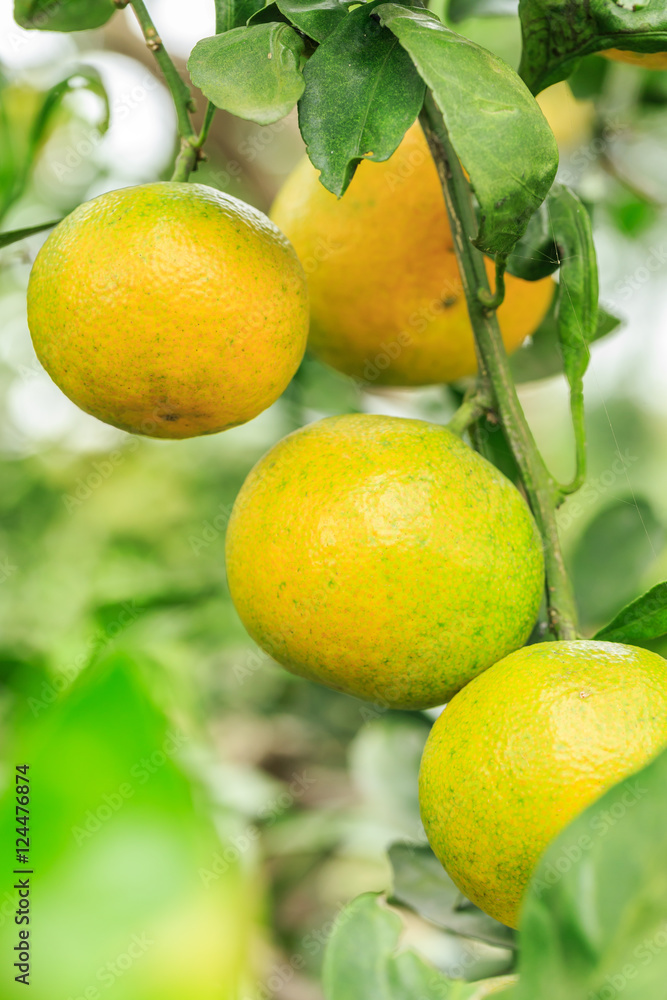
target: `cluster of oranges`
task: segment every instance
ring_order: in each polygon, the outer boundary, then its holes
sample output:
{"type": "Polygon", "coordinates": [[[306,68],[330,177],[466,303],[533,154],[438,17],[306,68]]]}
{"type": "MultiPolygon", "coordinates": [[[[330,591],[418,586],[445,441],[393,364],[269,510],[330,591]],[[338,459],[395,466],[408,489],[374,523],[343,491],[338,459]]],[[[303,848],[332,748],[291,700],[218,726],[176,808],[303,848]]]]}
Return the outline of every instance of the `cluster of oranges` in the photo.
{"type": "MultiPolygon", "coordinates": [[[[249,634],[279,662],[295,673],[388,708],[421,709],[449,703],[436,721],[426,746],[420,776],[420,798],[425,829],[435,852],[466,896],[501,921],[515,927],[523,894],[542,851],[561,828],[606,789],[647,762],[667,743],[667,662],[643,649],[591,641],[527,644],[545,588],[542,544],[529,508],[514,485],[451,430],[418,420],[356,414],[328,418],[301,429],[277,444],[251,472],[237,499],[226,539],[230,593],[249,634]]],[[[365,383],[406,386],[453,381],[476,371],[474,344],[438,177],[417,124],[384,164],[362,163],[342,202],[324,190],[307,160],[288,178],[269,219],[246,204],[200,184],[160,183],[110,192],[78,208],[54,230],[36,259],[28,291],[29,324],[38,356],[56,383],[84,410],[126,431],[176,439],[216,432],[250,420],[278,399],[299,366],[307,345],[328,364],[365,383]]],[[[516,349],[541,321],[554,293],[551,279],[530,283],[510,277],[499,317],[507,350],[516,349]]]]}

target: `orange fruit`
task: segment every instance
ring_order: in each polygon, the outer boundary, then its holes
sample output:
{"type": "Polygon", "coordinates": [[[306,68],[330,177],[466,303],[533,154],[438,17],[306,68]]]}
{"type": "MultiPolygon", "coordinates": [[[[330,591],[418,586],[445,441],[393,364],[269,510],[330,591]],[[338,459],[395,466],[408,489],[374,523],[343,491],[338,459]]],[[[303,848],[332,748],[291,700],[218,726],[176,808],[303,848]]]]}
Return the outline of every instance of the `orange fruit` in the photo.
{"type": "Polygon", "coordinates": [[[298,430],[278,443],[252,470],[236,500],[227,532],[227,571],[231,596],[248,633],[276,660],[295,673],[343,691],[387,706],[417,709],[442,703],[471,679],[527,639],[537,615],[544,584],[542,548],[532,516],[520,493],[499,471],[444,427],[417,420],[369,415],[331,417],[298,430]]]}
{"type": "Polygon", "coordinates": [[[266,216],[240,201],[204,185],[166,182],[111,191],[79,207],[56,227],[36,257],[28,288],[28,319],[36,353],[49,374],[66,395],[87,412],[121,429],[157,437],[182,438],[220,431],[249,420],[274,402],[289,383],[304,353],[308,322],[306,278],[291,246],[266,216]]]}
{"type": "MultiPolygon", "coordinates": [[[[272,208],[271,217],[291,240],[308,274],[311,308],[310,348],[314,354],[338,370],[373,384],[410,386],[451,381],[476,372],[476,361],[473,338],[440,182],[419,123],[409,129],[396,152],[385,163],[362,162],[344,196],[339,201],[320,184],[316,170],[305,158],[287,179],[272,208]]],[[[498,312],[506,348],[513,351],[539,325],[552,299],[554,284],[550,278],[532,283],[508,275],[506,300],[498,312]]],[[[487,259],[488,274],[493,274],[493,263],[487,259]]]]}
{"type": "Polygon", "coordinates": [[[656,70],[663,70],[667,69],[667,52],[642,53],[619,49],[614,49],[603,50],[599,54],[610,59],[639,66],[645,69],[656,70]]]}
{"type": "MultiPolygon", "coordinates": [[[[511,927],[517,927],[521,902],[540,857],[552,839],[609,788],[641,769],[667,745],[667,661],[646,649],[605,642],[581,641],[534,644],[512,653],[478,677],[453,698],[434,725],[425,748],[420,771],[419,792],[422,818],[432,849],[463,894],[492,916],[511,927]]],[[[632,782],[619,795],[633,790],[632,782]]]]}

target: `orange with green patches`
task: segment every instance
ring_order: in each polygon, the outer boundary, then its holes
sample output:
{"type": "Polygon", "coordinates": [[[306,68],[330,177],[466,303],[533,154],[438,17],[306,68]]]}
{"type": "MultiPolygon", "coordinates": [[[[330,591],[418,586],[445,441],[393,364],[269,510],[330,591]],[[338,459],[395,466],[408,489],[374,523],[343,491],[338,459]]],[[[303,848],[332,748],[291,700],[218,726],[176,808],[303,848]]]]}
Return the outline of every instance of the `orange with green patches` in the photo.
{"type": "Polygon", "coordinates": [[[37,256],[28,287],[28,320],[37,356],[58,386],[86,412],[127,431],[168,438],[182,438],[220,431],[251,419],[275,401],[290,381],[303,356],[308,324],[306,277],[289,242],[263,214],[234,198],[203,185],[167,182],[111,191],[79,207],[56,227],[37,256]]]}
{"type": "Polygon", "coordinates": [[[536,617],[543,587],[543,552],[530,511],[512,483],[447,429],[423,421],[368,415],[331,417],[299,430],[278,443],[253,469],[239,494],[228,526],[227,566],[230,591],[239,614],[251,636],[280,663],[296,673],[342,691],[389,706],[417,709],[442,703],[476,675],[526,640],[536,617]]]}
{"type": "MultiPolygon", "coordinates": [[[[610,787],[637,772],[667,745],[667,662],[657,654],[644,649],[612,643],[585,640],[531,645],[508,655],[457,694],[434,725],[425,748],[420,772],[419,789],[422,818],[432,849],[464,895],[496,919],[516,928],[521,901],[542,852],[563,828],[610,787]]],[[[619,801],[629,809],[634,785],[619,790],[619,801]]],[[[601,816],[599,829],[591,822],[591,838],[594,842],[605,821],[601,816]]]]}
{"type": "MultiPolygon", "coordinates": [[[[306,158],[286,181],[271,210],[271,217],[291,240],[308,274],[311,309],[310,348],[318,357],[344,373],[375,384],[407,386],[448,382],[475,373],[477,365],[473,336],[455,254],[453,240],[438,175],[419,123],[410,128],[394,155],[384,163],[362,162],[341,201],[320,185],[318,173],[306,158]]],[[[508,274],[506,298],[498,313],[506,349],[514,350],[538,327],[553,297],[554,283],[551,278],[529,283],[508,274]]],[[[487,271],[493,274],[493,263],[487,259],[487,271]]]]}

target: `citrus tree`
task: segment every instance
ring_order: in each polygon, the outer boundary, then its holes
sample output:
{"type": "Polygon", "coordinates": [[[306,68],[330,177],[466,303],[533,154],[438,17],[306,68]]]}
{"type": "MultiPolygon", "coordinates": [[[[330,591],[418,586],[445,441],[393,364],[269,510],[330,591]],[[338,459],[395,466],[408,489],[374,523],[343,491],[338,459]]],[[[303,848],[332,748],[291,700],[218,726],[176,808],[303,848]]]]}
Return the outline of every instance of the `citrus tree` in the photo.
{"type": "MultiPolygon", "coordinates": [[[[285,437],[260,460],[238,494],[227,530],[227,573],[233,604],[254,641],[288,670],[369,702],[375,712],[430,709],[448,702],[427,739],[419,779],[420,813],[429,842],[392,846],[393,895],[365,894],[350,902],[330,933],[322,972],[326,1000],[460,998],[662,998],[667,977],[664,803],[667,786],[667,674],[663,657],[646,647],[667,632],[667,582],[658,584],[585,639],[559,537],[557,509],[587,484],[583,383],[592,343],[618,325],[599,305],[597,261],[588,207],[558,175],[558,144],[537,97],[573,75],[591,54],[660,69],[667,60],[667,3],[521,1],[522,58],[519,72],[453,27],[465,15],[515,13],[505,0],[451,0],[445,11],[418,4],[329,0],[218,0],[215,35],[196,44],[187,71],[208,102],[200,131],[193,126],[191,89],[177,71],[143,0],[15,0],[15,20],[28,29],[73,32],[101,26],[121,8],[131,7],[174,99],[181,143],[170,180],[102,195],[59,222],[36,258],[28,291],[29,323],[37,355],[56,383],[84,410],[131,433],[176,439],[216,432],[249,420],[297,385],[308,334],[311,353],[361,385],[414,386],[444,382],[459,405],[447,425],[359,413],[330,417],[285,437]],[[280,121],[295,107],[308,158],[288,180],[268,218],[240,201],[195,182],[216,108],[264,126],[280,121]],[[410,910],[460,936],[505,947],[515,955],[504,975],[472,983],[445,976],[416,952],[399,946],[402,913],[410,910]],[[558,365],[568,381],[574,446],[572,477],[559,483],[541,456],[517,395],[516,382],[552,374],[558,365]]],[[[36,118],[32,140],[37,143],[61,94],[53,90],[36,118]]],[[[2,246],[54,225],[3,233],[2,246]]],[[[110,677],[127,685],[125,662],[106,667],[110,677]]],[[[100,88],[94,73],[83,84],[100,88]]]]}

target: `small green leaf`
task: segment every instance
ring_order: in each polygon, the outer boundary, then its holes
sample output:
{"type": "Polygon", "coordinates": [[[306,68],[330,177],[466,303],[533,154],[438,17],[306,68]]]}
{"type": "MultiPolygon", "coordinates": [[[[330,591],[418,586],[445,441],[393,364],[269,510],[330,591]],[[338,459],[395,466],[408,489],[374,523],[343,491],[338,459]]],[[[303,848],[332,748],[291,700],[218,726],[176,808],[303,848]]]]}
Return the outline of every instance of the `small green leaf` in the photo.
{"type": "MultiPolygon", "coordinates": [[[[643,498],[628,497],[614,501],[597,514],[587,527],[577,544],[572,557],[572,576],[582,624],[597,627],[609,620],[640,591],[642,579],[664,545],[665,531],[649,503],[643,498]]],[[[586,485],[572,502],[573,509],[592,502],[586,485]]],[[[592,486],[590,493],[594,499],[598,495],[592,486]]]]}
{"type": "MultiPolygon", "coordinates": [[[[510,356],[510,365],[515,382],[520,383],[539,380],[560,374],[563,370],[563,362],[558,330],[557,305],[557,296],[554,296],[549,311],[538,328],[531,336],[530,341],[510,356]]],[[[589,344],[617,330],[623,321],[602,308],[598,308],[598,317],[597,328],[590,339],[589,344]]]]}
{"type": "Polygon", "coordinates": [[[188,62],[188,68],[193,82],[213,104],[241,118],[265,125],[278,121],[291,111],[304,90],[304,81],[300,66],[305,47],[303,39],[287,24],[269,23],[235,28],[223,34],[201,39],[194,48],[188,62]]]}
{"type": "Polygon", "coordinates": [[[298,28],[311,38],[318,42],[323,42],[347,15],[346,8],[337,0],[277,0],[277,5],[281,12],[298,28]]]}
{"type": "Polygon", "coordinates": [[[662,582],[652,588],[639,598],[627,606],[606,626],[597,633],[595,638],[607,641],[631,644],[642,643],[667,634],[667,582],[662,582]]]}
{"type": "Polygon", "coordinates": [[[323,984],[326,1000],[401,1000],[442,997],[448,1000],[480,1000],[510,983],[506,978],[471,984],[449,980],[410,950],[396,954],[403,923],[399,916],[382,905],[380,895],[367,893],[354,899],[338,916],[326,948],[323,970],[323,984]]]}
{"type": "Polygon", "coordinates": [[[249,18],[263,8],[263,0],[215,0],[216,28],[216,34],[224,33],[237,27],[243,26],[248,22],[249,18]]]}
{"type": "Polygon", "coordinates": [[[391,32],[382,26],[371,16],[379,1],[373,0],[358,7],[345,17],[310,58],[304,70],[306,88],[299,105],[299,123],[311,161],[321,172],[320,180],[325,187],[339,197],[345,192],[361,159],[383,161],[390,157],[419,113],[423,100],[425,88],[410,59],[391,32]]]}
{"type": "Polygon", "coordinates": [[[509,253],[526,228],[531,217],[549,192],[558,164],[558,152],[555,139],[537,103],[514,71],[498,57],[447,28],[432,15],[423,10],[384,3],[376,9],[381,22],[389,27],[409,53],[427,85],[432,91],[460,160],[468,173],[481,209],[479,235],[474,243],[487,253],[509,253]]]}
{"type": "Polygon", "coordinates": [[[646,53],[667,51],[667,0],[653,0],[647,5],[633,2],[626,5],[614,0],[590,0],[586,3],[564,2],[560,0],[521,0],[519,8],[522,26],[523,46],[520,74],[534,95],[550,85],[565,79],[575,70],[581,57],[612,48],[646,53]]]}
{"type": "Polygon", "coordinates": [[[643,770],[612,788],[569,825],[548,848],[539,865],[524,903],[521,921],[521,947],[518,984],[511,994],[512,1000],[603,1000],[663,1000],[667,981],[667,836],[667,751],[663,753],[643,770]]]}
{"type": "Polygon", "coordinates": [[[14,18],[22,28],[69,32],[97,28],[106,23],[117,9],[112,0],[14,0],[14,18]]]}
{"type": "Polygon", "coordinates": [[[517,15],[519,0],[449,0],[448,19],[453,23],[457,23],[472,17],[485,17],[517,15]]]}
{"type": "Polygon", "coordinates": [[[394,875],[393,900],[405,905],[430,921],[449,931],[462,936],[479,940],[494,945],[514,949],[516,945],[514,932],[487,915],[463,897],[429,847],[399,843],[391,846],[388,852],[394,875]]]}
{"type": "Polygon", "coordinates": [[[0,233],[0,249],[33,235],[51,228],[57,225],[60,220],[57,220],[41,224],[31,227],[4,233],[0,233]]]}

